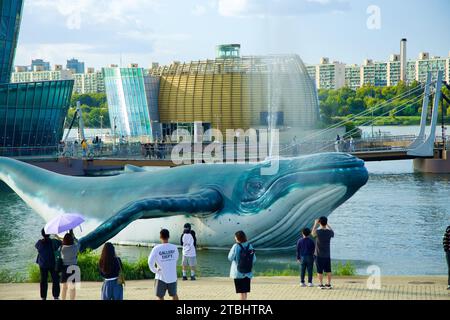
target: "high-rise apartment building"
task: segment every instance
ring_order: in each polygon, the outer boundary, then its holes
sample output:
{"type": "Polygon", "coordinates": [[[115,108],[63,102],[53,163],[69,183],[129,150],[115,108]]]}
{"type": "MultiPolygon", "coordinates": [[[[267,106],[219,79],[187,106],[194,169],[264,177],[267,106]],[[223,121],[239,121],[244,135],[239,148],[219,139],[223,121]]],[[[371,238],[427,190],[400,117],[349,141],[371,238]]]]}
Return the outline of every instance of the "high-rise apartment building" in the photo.
{"type": "Polygon", "coordinates": [[[35,72],[42,71],[49,71],[51,70],[50,63],[45,61],[42,59],[35,59],[31,61],[30,71],[37,71],[35,72]]]}
{"type": "Polygon", "coordinates": [[[18,66],[15,71],[17,71],[12,73],[11,78],[11,83],[19,83],[39,81],[44,81],[65,80],[69,80],[73,79],[71,71],[67,70],[62,70],[58,68],[54,68],[54,70],[48,71],[24,71],[25,69],[18,66]]]}
{"type": "Polygon", "coordinates": [[[361,67],[361,85],[387,86],[387,76],[388,62],[374,62],[370,59],[366,59],[361,67]]]}
{"type": "Polygon", "coordinates": [[[324,57],[320,59],[320,64],[316,66],[316,73],[315,80],[317,88],[326,89],[337,89],[341,88],[345,86],[345,64],[338,62],[330,62],[329,58],[324,57]]]}
{"type": "Polygon", "coordinates": [[[361,66],[353,64],[354,65],[349,65],[345,66],[345,86],[346,86],[354,90],[355,90],[360,87],[361,87],[361,66]]]}
{"type": "Polygon", "coordinates": [[[92,68],[88,68],[87,73],[82,73],[74,74],[73,77],[75,81],[74,88],[74,93],[79,94],[101,93],[105,92],[104,76],[102,71],[96,71],[92,68]]]}
{"type": "Polygon", "coordinates": [[[427,77],[428,72],[432,72],[432,80],[436,80],[437,78],[438,71],[444,71],[445,79],[448,83],[449,79],[449,70],[450,56],[446,58],[436,57],[431,57],[430,59],[429,53],[425,52],[421,52],[417,61],[416,62],[416,80],[420,82],[425,82],[427,77]]]}
{"type": "Polygon", "coordinates": [[[78,61],[77,59],[73,58],[74,59],[67,60],[66,69],[71,70],[75,74],[80,74],[85,73],[85,66],[84,62],[78,61]]]}

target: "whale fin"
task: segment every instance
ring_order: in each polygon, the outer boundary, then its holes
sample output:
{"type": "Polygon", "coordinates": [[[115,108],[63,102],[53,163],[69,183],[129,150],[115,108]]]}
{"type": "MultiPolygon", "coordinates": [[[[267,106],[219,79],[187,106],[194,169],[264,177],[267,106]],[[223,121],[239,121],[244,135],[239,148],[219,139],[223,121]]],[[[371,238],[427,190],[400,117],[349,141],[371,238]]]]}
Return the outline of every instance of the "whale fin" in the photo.
{"type": "Polygon", "coordinates": [[[200,192],[184,195],[173,196],[169,198],[157,197],[144,199],[130,203],[117,212],[116,214],[86,236],[80,239],[80,251],[84,251],[88,249],[94,250],[112,238],[134,221],[141,219],[151,219],[186,214],[209,214],[220,210],[223,203],[221,194],[217,191],[212,189],[207,189],[200,192]]]}

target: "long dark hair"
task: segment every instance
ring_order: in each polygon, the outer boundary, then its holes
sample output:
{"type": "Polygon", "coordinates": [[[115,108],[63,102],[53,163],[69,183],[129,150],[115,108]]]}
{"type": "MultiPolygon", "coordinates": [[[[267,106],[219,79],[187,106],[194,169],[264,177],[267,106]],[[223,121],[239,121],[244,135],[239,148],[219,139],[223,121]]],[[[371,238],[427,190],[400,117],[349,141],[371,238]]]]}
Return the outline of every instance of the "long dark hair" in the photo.
{"type": "Polygon", "coordinates": [[[235,236],[237,240],[239,243],[243,243],[247,242],[247,238],[246,234],[242,231],[239,231],[235,233],[235,236]]]}
{"type": "Polygon", "coordinates": [[[113,269],[113,267],[117,261],[117,259],[115,251],[113,244],[108,242],[104,245],[101,256],[99,262],[99,267],[102,272],[102,273],[107,274],[111,273],[113,269]]]}
{"type": "Polygon", "coordinates": [[[73,234],[68,233],[64,236],[62,244],[65,246],[72,246],[74,243],[74,239],[72,235],[73,234]]]}

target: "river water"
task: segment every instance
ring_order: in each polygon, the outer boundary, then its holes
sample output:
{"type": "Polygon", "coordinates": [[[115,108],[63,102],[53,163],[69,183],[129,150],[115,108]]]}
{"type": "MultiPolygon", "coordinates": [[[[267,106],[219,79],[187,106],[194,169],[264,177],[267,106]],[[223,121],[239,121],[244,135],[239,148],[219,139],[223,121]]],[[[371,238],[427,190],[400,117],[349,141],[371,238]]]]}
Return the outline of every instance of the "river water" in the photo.
{"type": "MultiPolygon", "coordinates": [[[[370,174],[370,181],[356,195],[330,215],[330,224],[334,228],[336,235],[332,242],[332,255],[335,260],[353,261],[359,274],[365,274],[368,265],[380,266],[382,274],[399,275],[405,274],[416,275],[425,275],[446,274],[446,264],[442,246],[442,237],[446,227],[450,222],[450,175],[436,175],[413,173],[412,160],[366,163],[370,174]]],[[[1,185],[0,190],[0,269],[8,269],[25,273],[28,265],[34,262],[36,255],[33,245],[38,237],[44,221],[29,208],[21,199],[5,186],[1,185]]],[[[211,275],[226,276],[229,269],[225,251],[213,250],[201,250],[198,259],[202,275],[211,275]]],[[[257,271],[276,269],[280,270],[295,266],[295,257],[293,251],[277,252],[264,252],[258,251],[257,271]]],[[[131,260],[148,255],[150,248],[121,247],[117,250],[122,257],[131,260]]],[[[375,131],[389,132],[393,134],[417,134],[417,127],[374,127],[375,131]]],[[[363,128],[363,132],[371,132],[371,128],[363,128]]]]}

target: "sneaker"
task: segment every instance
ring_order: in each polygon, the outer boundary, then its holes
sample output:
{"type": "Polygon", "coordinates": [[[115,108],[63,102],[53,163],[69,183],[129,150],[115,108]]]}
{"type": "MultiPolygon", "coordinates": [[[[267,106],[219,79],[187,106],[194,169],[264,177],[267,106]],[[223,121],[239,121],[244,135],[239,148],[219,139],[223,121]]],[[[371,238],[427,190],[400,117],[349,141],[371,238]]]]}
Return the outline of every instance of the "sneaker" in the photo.
{"type": "Polygon", "coordinates": [[[320,284],[320,286],[319,284],[317,288],[323,290],[321,289],[326,289],[326,287],[322,284],[320,284]]]}
{"type": "Polygon", "coordinates": [[[182,280],[185,281],[189,280],[188,279],[187,276],[183,276],[182,280]]]}
{"type": "Polygon", "coordinates": [[[333,286],[330,284],[328,284],[324,286],[326,287],[324,288],[329,289],[333,289],[333,286]]]}
{"type": "Polygon", "coordinates": [[[313,283],[308,283],[308,287],[314,287],[313,283]]]}
{"type": "Polygon", "coordinates": [[[306,284],[305,283],[301,283],[300,286],[302,287],[306,287],[306,284]]]}
{"type": "Polygon", "coordinates": [[[195,281],[196,279],[196,277],[195,276],[191,276],[191,281],[195,281]]]}

